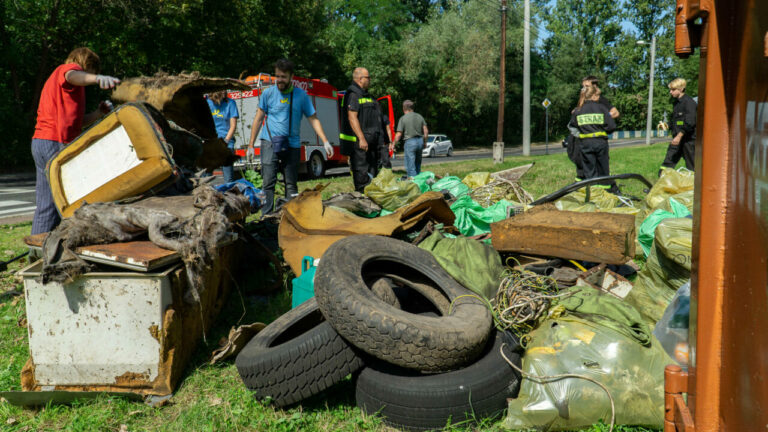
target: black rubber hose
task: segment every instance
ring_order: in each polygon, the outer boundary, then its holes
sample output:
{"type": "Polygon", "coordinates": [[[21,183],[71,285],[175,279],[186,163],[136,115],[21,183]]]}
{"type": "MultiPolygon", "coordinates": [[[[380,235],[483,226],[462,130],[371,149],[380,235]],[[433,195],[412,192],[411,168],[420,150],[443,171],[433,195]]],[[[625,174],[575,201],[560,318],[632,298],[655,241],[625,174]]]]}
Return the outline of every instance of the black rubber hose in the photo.
{"type": "Polygon", "coordinates": [[[627,179],[635,179],[640,181],[650,188],[652,187],[652,184],[642,175],[634,173],[625,173],[627,174],[622,174],[598,177],[580,181],[569,185],[557,191],[543,197],[529,204],[532,206],[548,203],[556,200],[570,193],[583,187],[597,183],[600,183],[612,180],[627,179]]]}

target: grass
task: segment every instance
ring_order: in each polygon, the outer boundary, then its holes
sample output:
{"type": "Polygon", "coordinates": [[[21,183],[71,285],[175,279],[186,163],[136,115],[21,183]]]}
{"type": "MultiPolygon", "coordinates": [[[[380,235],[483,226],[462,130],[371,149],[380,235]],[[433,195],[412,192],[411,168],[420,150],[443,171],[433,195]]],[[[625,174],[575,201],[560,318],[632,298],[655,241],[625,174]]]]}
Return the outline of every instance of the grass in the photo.
{"type": "MultiPolygon", "coordinates": [[[[201,343],[170,403],[162,408],[152,408],[144,404],[113,397],[103,397],[66,406],[49,406],[36,410],[27,410],[0,401],[0,431],[34,431],[43,430],[98,431],[149,430],[178,431],[292,431],[301,430],[324,431],[391,431],[376,417],[367,416],[355,407],[354,386],[350,378],[325,392],[288,409],[276,409],[267,402],[256,401],[243,386],[232,361],[210,366],[207,361],[218,340],[234,325],[258,321],[270,322],[290,308],[290,292],[284,291],[267,297],[256,295],[251,286],[246,283],[240,287],[241,293],[233,292],[208,337],[208,347],[201,343]]],[[[20,372],[28,356],[27,330],[18,323],[26,316],[23,297],[7,293],[24,289],[21,282],[13,273],[27,264],[25,259],[10,265],[9,272],[0,274],[0,358],[7,360],[0,365],[0,391],[20,390],[20,372]]],[[[545,156],[507,158],[502,165],[493,165],[492,160],[451,162],[450,158],[443,159],[445,163],[423,167],[440,175],[455,175],[461,177],[471,172],[500,170],[533,162],[537,163],[520,183],[537,198],[554,191],[572,182],[576,171],[564,153],[545,156]]],[[[611,151],[611,173],[637,172],[644,175],[653,183],[667,144],[657,144],[650,147],[623,148],[611,151]]],[[[0,259],[6,260],[25,250],[22,239],[30,231],[30,223],[0,227],[0,259]]],[[[328,183],[323,195],[352,191],[351,179],[346,175],[328,179],[300,182],[300,190],[328,183]]],[[[484,420],[474,427],[452,427],[447,430],[459,431],[472,430],[497,431],[504,430],[500,422],[484,420]]],[[[636,181],[627,181],[623,186],[634,195],[644,196],[642,185],[636,181]]],[[[605,432],[609,427],[599,423],[585,430],[591,432],[605,432]]],[[[617,427],[618,432],[642,432],[648,429],[632,427],[617,427]]]]}

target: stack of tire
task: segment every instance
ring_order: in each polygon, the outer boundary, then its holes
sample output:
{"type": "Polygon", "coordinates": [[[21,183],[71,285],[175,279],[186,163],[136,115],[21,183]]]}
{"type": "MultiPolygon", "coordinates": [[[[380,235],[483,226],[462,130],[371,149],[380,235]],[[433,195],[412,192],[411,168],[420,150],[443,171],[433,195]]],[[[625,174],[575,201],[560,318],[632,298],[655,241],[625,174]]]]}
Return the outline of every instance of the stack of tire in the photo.
{"type": "Polygon", "coordinates": [[[404,429],[417,430],[439,429],[450,423],[472,422],[501,414],[507,405],[506,399],[517,395],[520,377],[501,355],[520,365],[519,346],[514,339],[492,328],[492,318],[486,305],[444,271],[430,253],[403,241],[378,236],[351,236],[335,242],[324,254],[315,275],[315,298],[284,314],[256,335],[237,357],[236,364],[243,381],[258,399],[269,399],[278,407],[288,406],[323,391],[351,374],[356,379],[356,403],[365,413],[382,415],[386,424],[404,429]]]}

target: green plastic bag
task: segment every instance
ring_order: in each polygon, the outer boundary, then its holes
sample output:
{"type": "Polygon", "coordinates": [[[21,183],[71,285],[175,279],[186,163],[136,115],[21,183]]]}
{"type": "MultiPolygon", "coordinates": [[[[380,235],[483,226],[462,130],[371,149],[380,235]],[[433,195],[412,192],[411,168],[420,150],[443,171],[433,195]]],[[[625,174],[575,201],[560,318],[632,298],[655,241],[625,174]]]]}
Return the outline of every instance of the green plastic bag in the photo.
{"type": "Polygon", "coordinates": [[[644,268],[639,272],[633,288],[625,298],[625,301],[631,304],[641,313],[648,323],[654,325],[662,316],[666,308],[676,292],[684,283],[690,279],[692,240],[692,218],[669,218],[661,221],[656,228],[654,242],[644,268]]]}
{"type": "MultiPolygon", "coordinates": [[[[568,315],[557,319],[543,321],[537,329],[530,333],[522,363],[522,369],[528,374],[538,376],[550,376],[564,374],[575,374],[589,377],[606,386],[614,399],[616,412],[615,424],[634,425],[658,429],[663,426],[664,412],[664,367],[673,362],[653,336],[650,348],[643,346],[634,339],[585,319],[568,315]]],[[[610,399],[604,390],[593,382],[571,377],[542,383],[528,378],[522,379],[519,397],[509,400],[507,415],[503,425],[509,429],[520,430],[534,429],[552,431],[577,430],[590,427],[601,420],[607,424],[611,415],[610,399]]]]}
{"type": "Polygon", "coordinates": [[[638,240],[643,250],[646,257],[650,254],[650,251],[653,244],[656,228],[664,219],[673,218],[681,218],[686,217],[691,214],[687,207],[670,197],[668,200],[668,204],[672,211],[671,212],[660,208],[651,213],[642,223],[639,227],[638,232],[638,240]]]}
{"type": "Polygon", "coordinates": [[[459,197],[466,194],[471,189],[461,181],[457,176],[447,176],[434,183],[431,187],[432,191],[438,191],[446,190],[456,197],[459,197]]]}
{"type": "Polygon", "coordinates": [[[466,184],[470,189],[474,189],[478,187],[483,186],[491,182],[491,176],[489,172],[475,172],[469,174],[462,179],[462,183],[466,184]]]}
{"type": "Polygon", "coordinates": [[[589,286],[581,286],[577,285],[568,289],[562,293],[564,295],[554,302],[562,306],[570,313],[615,331],[633,339],[638,343],[644,346],[651,346],[651,331],[639,312],[631,305],[611,294],[593,288],[589,286]]]}
{"type": "Polygon", "coordinates": [[[664,169],[660,178],[653,186],[646,197],[645,201],[649,209],[654,210],[661,206],[668,197],[687,191],[694,189],[694,172],[686,170],[677,171],[672,169],[664,169]]]}
{"type": "Polygon", "coordinates": [[[421,195],[420,187],[411,181],[400,181],[398,176],[392,173],[391,169],[382,169],[369,185],[364,188],[364,193],[377,204],[388,211],[393,211],[411,202],[421,195]]]}
{"type": "Polygon", "coordinates": [[[662,204],[659,208],[674,213],[674,211],[670,200],[674,199],[678,204],[682,204],[691,214],[693,212],[694,202],[694,190],[689,190],[684,192],[679,193],[672,196],[662,204]]]}
{"type": "Polygon", "coordinates": [[[434,182],[435,176],[433,172],[423,171],[416,176],[411,180],[418,185],[422,193],[430,190],[430,185],[434,182]]]}
{"type": "Polygon", "coordinates": [[[505,200],[501,200],[487,208],[483,208],[468,195],[464,195],[459,198],[451,205],[451,209],[455,215],[454,226],[464,235],[468,237],[488,233],[490,232],[490,224],[507,218],[507,212],[509,207],[513,206],[513,203],[505,200]]]}
{"type": "Polygon", "coordinates": [[[504,273],[504,268],[500,256],[492,247],[481,242],[464,237],[448,238],[436,231],[417,246],[432,253],[440,265],[456,280],[468,289],[482,296],[487,300],[494,298],[504,273]]]}

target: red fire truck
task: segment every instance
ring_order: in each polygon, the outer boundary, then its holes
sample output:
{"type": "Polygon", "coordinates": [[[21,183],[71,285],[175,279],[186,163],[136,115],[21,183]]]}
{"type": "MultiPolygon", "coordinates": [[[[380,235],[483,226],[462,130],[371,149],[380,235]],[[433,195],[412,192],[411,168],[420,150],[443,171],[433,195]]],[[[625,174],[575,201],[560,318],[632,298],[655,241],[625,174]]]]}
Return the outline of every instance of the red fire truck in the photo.
{"type": "MultiPolygon", "coordinates": [[[[300,126],[301,156],[300,173],[305,173],[314,178],[322,177],[327,169],[347,165],[347,157],[341,155],[339,137],[341,125],[340,117],[343,94],[325,80],[303,78],[294,76],[292,83],[295,87],[303,89],[311,99],[316,110],[316,114],[330,143],[334,149],[333,157],[328,158],[321,142],[306,118],[302,118],[300,126]]],[[[244,81],[253,88],[248,91],[231,92],[227,95],[235,101],[240,116],[235,134],[235,152],[242,158],[234,164],[236,169],[258,169],[260,162],[260,152],[258,139],[254,148],[255,158],[249,162],[246,157],[246,149],[251,133],[252,123],[258,109],[259,98],[262,91],[275,84],[274,77],[263,73],[256,76],[250,76],[244,81]]],[[[394,115],[390,95],[379,98],[384,112],[389,116],[392,135],[394,136],[394,115]]]]}

